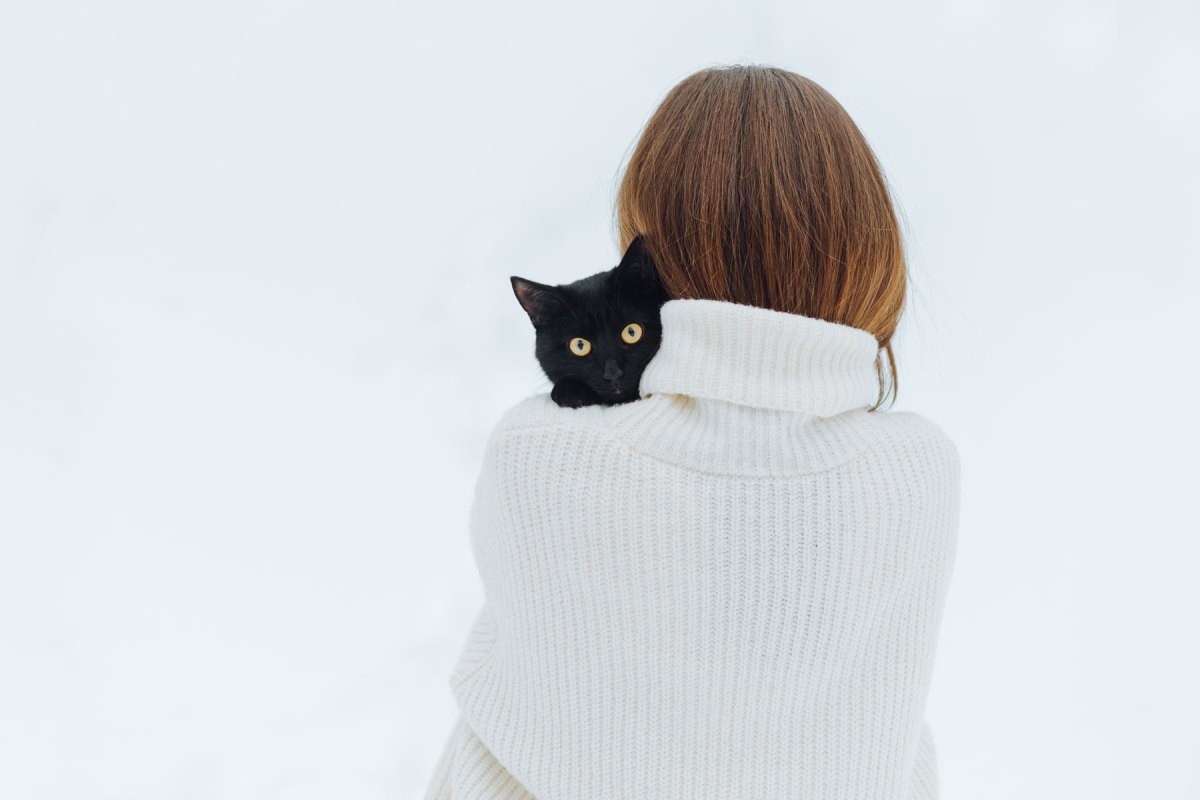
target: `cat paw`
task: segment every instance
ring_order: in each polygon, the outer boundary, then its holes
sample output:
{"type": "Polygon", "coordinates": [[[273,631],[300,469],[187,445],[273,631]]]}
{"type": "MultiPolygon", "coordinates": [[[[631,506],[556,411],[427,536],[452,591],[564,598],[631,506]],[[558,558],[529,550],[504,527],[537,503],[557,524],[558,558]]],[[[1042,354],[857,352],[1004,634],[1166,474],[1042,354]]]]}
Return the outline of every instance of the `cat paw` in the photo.
{"type": "Polygon", "coordinates": [[[555,385],[551,393],[551,399],[561,407],[576,408],[596,404],[599,400],[598,396],[584,384],[571,381],[564,381],[555,385]]]}

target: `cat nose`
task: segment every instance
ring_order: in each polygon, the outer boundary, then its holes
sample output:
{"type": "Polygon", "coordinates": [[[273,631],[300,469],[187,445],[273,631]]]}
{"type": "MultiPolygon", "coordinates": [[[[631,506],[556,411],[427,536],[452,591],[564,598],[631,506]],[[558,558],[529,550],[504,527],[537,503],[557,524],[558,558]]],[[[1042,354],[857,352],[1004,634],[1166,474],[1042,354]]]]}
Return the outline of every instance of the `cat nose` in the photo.
{"type": "Polygon", "coordinates": [[[617,365],[616,361],[612,359],[608,359],[605,364],[603,376],[607,381],[617,381],[623,374],[623,370],[617,365]]]}

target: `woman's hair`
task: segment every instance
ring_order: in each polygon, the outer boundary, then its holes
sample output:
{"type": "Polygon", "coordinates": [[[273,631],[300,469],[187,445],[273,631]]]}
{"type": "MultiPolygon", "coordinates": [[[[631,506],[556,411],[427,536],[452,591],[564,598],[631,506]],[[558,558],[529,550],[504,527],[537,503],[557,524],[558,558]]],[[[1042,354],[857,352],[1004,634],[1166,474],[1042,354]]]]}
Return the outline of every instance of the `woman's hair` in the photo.
{"type": "Polygon", "coordinates": [[[628,162],[617,195],[615,211],[622,253],[637,234],[643,235],[669,297],[717,299],[800,314],[863,329],[875,335],[881,349],[875,361],[881,389],[873,412],[887,395],[882,353],[888,354],[893,402],[898,383],[891,342],[904,307],[907,279],[903,243],[883,172],[866,140],[844,108],[821,86],[799,74],[768,66],[731,65],[702,69],[674,86],[649,119],[628,162]]]}

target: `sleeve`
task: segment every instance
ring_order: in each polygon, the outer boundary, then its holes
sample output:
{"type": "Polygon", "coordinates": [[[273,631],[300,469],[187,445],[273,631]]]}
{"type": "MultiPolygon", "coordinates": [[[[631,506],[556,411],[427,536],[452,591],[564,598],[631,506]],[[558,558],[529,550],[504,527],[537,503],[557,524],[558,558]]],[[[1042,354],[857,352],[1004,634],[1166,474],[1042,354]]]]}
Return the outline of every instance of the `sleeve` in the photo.
{"type": "MultiPolygon", "coordinates": [[[[535,800],[531,794],[511,775],[479,738],[460,712],[435,765],[422,800],[535,800]]],[[[489,433],[470,511],[472,529],[479,514],[494,513],[496,466],[493,462],[498,438],[510,431],[541,424],[548,414],[554,414],[558,407],[551,402],[548,394],[537,394],[525,398],[505,411],[489,433]]],[[[486,603],[478,614],[461,649],[449,680],[451,688],[466,680],[487,661],[495,641],[495,626],[486,603]]],[[[472,546],[477,561],[488,558],[487,552],[481,552],[473,537],[472,546]]]]}
{"type": "Polygon", "coordinates": [[[435,768],[422,800],[536,800],[504,767],[478,738],[460,713],[435,768]]]}
{"type": "Polygon", "coordinates": [[[936,759],[936,752],[932,736],[932,732],[928,722],[922,722],[921,732],[911,786],[908,796],[908,800],[937,800],[939,791],[939,782],[936,759]]]}
{"type": "MultiPolygon", "coordinates": [[[[932,492],[930,525],[932,529],[930,558],[937,561],[938,581],[930,599],[928,660],[932,661],[940,638],[941,624],[952,579],[958,544],[961,501],[962,465],[960,452],[953,440],[939,427],[924,418],[913,415],[921,424],[923,431],[914,441],[914,464],[923,464],[930,477],[926,484],[932,492]]],[[[908,800],[937,800],[940,786],[936,750],[931,727],[927,721],[922,720],[908,796],[908,800]]],[[[922,708],[929,689],[928,684],[923,684],[920,690],[922,708]]],[[[926,670],[933,672],[929,663],[926,670]]]]}
{"type": "Polygon", "coordinates": [[[433,773],[422,800],[451,800],[452,796],[450,780],[450,772],[453,760],[453,756],[460,734],[460,730],[463,723],[460,715],[444,744],[442,752],[434,768],[433,773]]]}

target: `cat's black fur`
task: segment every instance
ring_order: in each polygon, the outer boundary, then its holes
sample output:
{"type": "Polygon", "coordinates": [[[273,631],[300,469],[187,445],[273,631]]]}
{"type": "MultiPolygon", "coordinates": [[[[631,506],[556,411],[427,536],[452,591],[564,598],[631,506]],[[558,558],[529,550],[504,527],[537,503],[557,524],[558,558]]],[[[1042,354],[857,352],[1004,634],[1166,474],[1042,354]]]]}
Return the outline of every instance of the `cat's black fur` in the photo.
{"type": "Polygon", "coordinates": [[[515,295],[534,325],[536,338],[535,355],[545,374],[555,384],[550,397],[561,407],[576,407],[599,404],[610,405],[638,400],[641,374],[661,343],[660,308],[668,298],[641,236],[634,238],[617,267],[564,285],[550,286],[515,276],[510,277],[515,295]],[[622,340],[621,333],[632,322],[642,326],[641,339],[631,345],[622,340]],[[568,344],[578,336],[591,342],[591,351],[585,356],[574,355],[568,344]]]}

